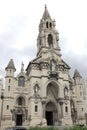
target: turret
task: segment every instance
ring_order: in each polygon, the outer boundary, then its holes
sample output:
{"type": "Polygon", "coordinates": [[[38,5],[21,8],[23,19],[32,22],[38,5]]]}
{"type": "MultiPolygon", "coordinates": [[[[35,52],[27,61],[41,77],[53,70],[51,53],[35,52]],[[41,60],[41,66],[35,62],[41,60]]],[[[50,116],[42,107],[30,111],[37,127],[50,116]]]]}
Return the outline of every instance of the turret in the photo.
{"type": "Polygon", "coordinates": [[[74,80],[74,84],[76,85],[81,83],[81,80],[82,78],[80,74],[77,69],[75,69],[73,78],[74,80]]]}
{"type": "Polygon", "coordinates": [[[77,96],[77,100],[83,100],[83,89],[82,82],[82,78],[79,72],[77,71],[79,70],[75,70],[74,74],[74,78],[73,76],[74,80],[75,92],[77,96]]]}
{"type": "Polygon", "coordinates": [[[85,124],[85,120],[84,111],[84,106],[83,93],[83,88],[82,81],[82,77],[78,71],[79,70],[75,70],[73,80],[74,78],[74,88],[75,86],[74,90],[75,88],[76,102],[77,116],[78,125],[79,124],[83,124],[81,125],[85,124]]]}
{"type": "Polygon", "coordinates": [[[16,70],[16,69],[14,65],[13,59],[10,59],[10,60],[6,68],[5,67],[6,72],[6,76],[10,76],[14,77],[14,73],[16,70]]]}

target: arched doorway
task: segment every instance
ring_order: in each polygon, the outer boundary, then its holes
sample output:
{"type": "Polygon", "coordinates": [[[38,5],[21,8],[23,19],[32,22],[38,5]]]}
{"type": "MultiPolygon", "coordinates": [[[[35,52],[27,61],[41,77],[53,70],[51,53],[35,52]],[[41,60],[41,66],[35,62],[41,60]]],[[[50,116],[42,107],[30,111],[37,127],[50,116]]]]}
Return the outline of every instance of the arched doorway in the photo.
{"type": "Polygon", "coordinates": [[[23,115],[21,114],[17,114],[16,117],[16,126],[22,126],[23,119],[23,115]]]}
{"type": "Polygon", "coordinates": [[[16,118],[15,122],[16,126],[22,126],[25,120],[26,116],[26,112],[25,107],[24,109],[26,102],[25,104],[25,100],[24,97],[20,96],[19,96],[16,101],[17,108],[15,110],[15,120],[16,118]]]}
{"type": "Polygon", "coordinates": [[[46,114],[45,112],[46,115],[45,116],[47,121],[47,125],[53,125],[57,122],[58,118],[58,114],[56,106],[53,102],[52,103],[51,101],[47,103],[46,106],[46,114]]]}
{"type": "Polygon", "coordinates": [[[16,116],[16,126],[22,126],[23,124],[23,120],[24,116],[23,112],[24,113],[22,109],[17,109],[16,116]]]}
{"type": "Polygon", "coordinates": [[[58,84],[57,86],[56,82],[53,81],[51,82],[47,85],[47,102],[45,112],[45,116],[47,121],[47,125],[56,125],[54,124],[58,122],[58,107],[57,109],[58,105],[57,102],[59,89],[58,84]]]}

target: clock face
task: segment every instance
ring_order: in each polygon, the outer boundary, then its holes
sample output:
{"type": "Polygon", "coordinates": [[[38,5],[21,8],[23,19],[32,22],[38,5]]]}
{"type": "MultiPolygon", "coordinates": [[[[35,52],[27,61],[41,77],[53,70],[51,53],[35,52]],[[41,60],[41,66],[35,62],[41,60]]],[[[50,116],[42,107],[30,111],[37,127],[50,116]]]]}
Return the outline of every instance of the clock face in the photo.
{"type": "Polygon", "coordinates": [[[53,37],[50,33],[48,36],[48,42],[50,44],[48,45],[53,44],[53,37]]]}

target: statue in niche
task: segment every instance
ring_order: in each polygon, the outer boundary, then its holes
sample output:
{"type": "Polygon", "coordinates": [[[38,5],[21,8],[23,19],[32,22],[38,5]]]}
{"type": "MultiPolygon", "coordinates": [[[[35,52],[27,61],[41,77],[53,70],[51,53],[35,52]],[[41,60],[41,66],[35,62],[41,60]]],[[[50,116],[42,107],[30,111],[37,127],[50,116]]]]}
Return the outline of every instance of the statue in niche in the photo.
{"type": "Polygon", "coordinates": [[[24,71],[24,63],[22,61],[21,66],[21,71],[24,71]]]}
{"type": "Polygon", "coordinates": [[[36,84],[34,88],[34,94],[37,95],[38,95],[38,85],[36,84]]]}
{"type": "Polygon", "coordinates": [[[50,69],[51,71],[55,71],[56,67],[54,59],[53,58],[50,62],[50,69]]]}
{"type": "Polygon", "coordinates": [[[66,86],[64,89],[64,95],[67,96],[68,96],[68,90],[66,86]]]}

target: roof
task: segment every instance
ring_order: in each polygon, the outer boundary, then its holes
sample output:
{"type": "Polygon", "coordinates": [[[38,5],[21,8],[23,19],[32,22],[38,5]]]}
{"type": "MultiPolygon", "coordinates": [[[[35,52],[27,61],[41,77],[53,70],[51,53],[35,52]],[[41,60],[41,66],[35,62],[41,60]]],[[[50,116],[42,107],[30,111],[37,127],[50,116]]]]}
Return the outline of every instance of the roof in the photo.
{"type": "Polygon", "coordinates": [[[45,9],[43,14],[42,19],[47,20],[45,19],[50,18],[51,19],[50,15],[47,9],[47,6],[45,4],[45,9]]]}
{"type": "Polygon", "coordinates": [[[77,69],[75,69],[74,73],[74,77],[72,78],[77,78],[77,77],[81,78],[81,76],[77,69]]]}
{"type": "Polygon", "coordinates": [[[6,68],[5,67],[5,71],[7,69],[14,69],[16,72],[16,69],[14,65],[13,59],[10,59],[10,60],[6,68]]]}

